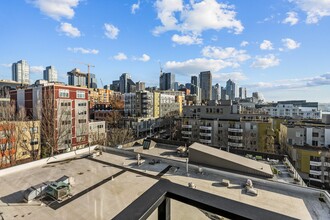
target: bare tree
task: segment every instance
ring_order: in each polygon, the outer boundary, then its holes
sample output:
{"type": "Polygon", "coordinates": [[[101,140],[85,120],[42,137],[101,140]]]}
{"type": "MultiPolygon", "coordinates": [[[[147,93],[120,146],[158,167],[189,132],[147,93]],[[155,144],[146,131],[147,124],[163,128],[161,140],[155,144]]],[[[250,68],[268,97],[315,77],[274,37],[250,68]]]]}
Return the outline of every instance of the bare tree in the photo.
{"type": "Polygon", "coordinates": [[[71,144],[72,130],[72,106],[71,100],[65,100],[55,99],[54,94],[53,87],[45,87],[43,93],[41,117],[42,149],[43,147],[42,156],[43,157],[53,156],[58,153],[65,148],[70,148],[72,143],[71,144]]]}

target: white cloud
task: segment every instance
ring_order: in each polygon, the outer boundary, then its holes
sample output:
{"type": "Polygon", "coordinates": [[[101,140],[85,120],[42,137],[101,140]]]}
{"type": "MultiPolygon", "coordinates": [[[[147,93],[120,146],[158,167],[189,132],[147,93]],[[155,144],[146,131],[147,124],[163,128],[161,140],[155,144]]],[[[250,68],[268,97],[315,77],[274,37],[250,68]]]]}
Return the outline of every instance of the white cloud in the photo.
{"type": "Polygon", "coordinates": [[[80,1],[81,0],[28,0],[29,3],[31,3],[36,7],[44,14],[54,19],[59,21],[62,18],[72,19],[73,18],[75,13],[73,9],[73,8],[77,7],[80,1]]]}
{"type": "Polygon", "coordinates": [[[217,73],[212,75],[213,79],[220,81],[228,81],[226,80],[230,79],[234,81],[242,81],[247,79],[247,78],[243,73],[239,72],[231,72],[227,73],[217,73]]]}
{"type": "Polygon", "coordinates": [[[172,41],[178,44],[183,45],[201,44],[203,40],[200,38],[196,36],[185,35],[179,36],[181,35],[174,34],[172,37],[172,41]]]}
{"type": "Polygon", "coordinates": [[[167,70],[172,71],[178,74],[188,75],[195,74],[197,72],[209,70],[215,73],[225,68],[238,68],[242,62],[243,62],[251,58],[250,57],[245,50],[238,50],[232,47],[223,48],[219,47],[210,46],[206,46],[200,51],[203,57],[191,59],[183,61],[169,61],[165,63],[164,68],[167,70]]]}
{"type": "Polygon", "coordinates": [[[67,50],[75,53],[90,54],[94,54],[94,55],[99,53],[99,50],[93,49],[87,49],[79,47],[75,48],[68,47],[67,50]]]}
{"type": "Polygon", "coordinates": [[[104,26],[105,30],[105,34],[108,38],[113,39],[117,39],[117,37],[119,33],[119,29],[116,27],[114,25],[105,23],[104,26]]]}
{"type": "Polygon", "coordinates": [[[263,50],[273,50],[274,49],[273,46],[272,42],[271,42],[268,40],[264,40],[260,45],[260,49],[263,50]]]}
{"type": "Polygon", "coordinates": [[[187,75],[195,74],[199,72],[204,71],[210,70],[212,72],[217,72],[222,69],[233,66],[232,62],[228,62],[223,60],[214,59],[200,58],[194,58],[196,59],[191,59],[184,61],[180,62],[174,61],[169,61],[165,63],[164,68],[169,71],[172,71],[178,74],[187,75]]]}
{"type": "Polygon", "coordinates": [[[42,66],[31,66],[30,68],[30,72],[33,73],[43,73],[43,69],[44,70],[46,69],[42,66]]]}
{"type": "Polygon", "coordinates": [[[257,56],[251,66],[252,67],[256,68],[260,68],[264,69],[272,67],[279,65],[280,61],[274,54],[270,54],[263,57],[257,56]]]}
{"type": "Polygon", "coordinates": [[[293,50],[299,48],[301,44],[292,39],[288,38],[284,39],[282,39],[283,45],[283,46],[289,50],[293,50]]]}
{"type": "Polygon", "coordinates": [[[290,2],[294,2],[299,8],[307,14],[306,24],[311,24],[318,23],[322,18],[326,16],[330,16],[330,0],[289,0],[290,2]]]}
{"type": "Polygon", "coordinates": [[[58,31],[64,33],[66,36],[74,38],[82,36],[81,35],[81,34],[78,28],[72,26],[72,24],[64,22],[62,24],[61,22],[60,29],[59,27],[58,31]]]}
{"type": "Polygon", "coordinates": [[[131,7],[131,13],[134,14],[135,14],[138,9],[139,11],[140,5],[140,0],[138,0],[138,2],[133,4],[131,7]]]}
{"type": "Polygon", "coordinates": [[[314,87],[326,85],[330,85],[330,73],[327,73],[322,75],[311,77],[302,78],[290,79],[286,79],[278,81],[270,82],[259,82],[254,84],[248,85],[246,85],[247,87],[256,88],[267,90],[272,89],[294,89],[301,88],[314,87]]]}
{"type": "Polygon", "coordinates": [[[298,18],[298,14],[295,12],[292,11],[290,12],[285,13],[287,14],[287,17],[281,22],[285,24],[290,24],[292,26],[298,23],[299,19],[298,18]]]}
{"type": "Polygon", "coordinates": [[[0,64],[1,66],[9,68],[10,67],[12,67],[12,64],[8,63],[9,64],[0,64]]]}
{"type": "Polygon", "coordinates": [[[127,60],[127,56],[125,54],[121,52],[120,51],[117,55],[113,56],[114,59],[119,61],[126,60],[127,60]]]}
{"type": "Polygon", "coordinates": [[[240,45],[241,47],[245,47],[249,45],[249,42],[247,41],[242,41],[240,45]]]}
{"type": "Polygon", "coordinates": [[[155,7],[157,11],[158,18],[161,22],[162,26],[158,26],[152,31],[156,36],[167,31],[177,31],[185,35],[196,36],[200,37],[203,31],[210,30],[214,30],[218,31],[226,28],[230,31],[238,34],[242,32],[244,28],[240,21],[236,19],[236,13],[234,10],[234,6],[223,3],[219,3],[215,0],[208,0],[194,1],[192,0],[188,3],[184,5],[183,0],[156,0],[155,7]]]}
{"type": "Polygon", "coordinates": [[[144,54],[140,57],[136,58],[136,57],[132,59],[144,62],[146,62],[150,60],[150,56],[146,54],[144,54]]]}
{"type": "Polygon", "coordinates": [[[251,58],[250,57],[246,52],[245,50],[238,50],[232,47],[223,48],[219,47],[218,47],[207,46],[202,49],[202,55],[205,57],[216,59],[225,59],[230,60],[230,61],[239,63],[247,60],[251,58]]]}

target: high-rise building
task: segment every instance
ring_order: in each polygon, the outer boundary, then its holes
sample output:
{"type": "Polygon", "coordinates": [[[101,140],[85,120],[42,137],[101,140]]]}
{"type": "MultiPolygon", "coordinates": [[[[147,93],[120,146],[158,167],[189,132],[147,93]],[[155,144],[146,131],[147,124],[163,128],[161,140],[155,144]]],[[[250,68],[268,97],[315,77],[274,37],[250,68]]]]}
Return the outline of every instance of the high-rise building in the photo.
{"type": "Polygon", "coordinates": [[[240,87],[239,88],[239,98],[241,99],[245,99],[247,96],[247,92],[246,88],[240,87]]]}
{"type": "Polygon", "coordinates": [[[228,96],[229,100],[235,100],[236,94],[236,90],[237,88],[235,83],[230,79],[229,79],[226,84],[226,93],[228,96]]]}
{"type": "Polygon", "coordinates": [[[43,72],[43,79],[48,81],[51,82],[57,82],[57,78],[58,74],[56,68],[55,70],[54,66],[48,66],[43,72]]]}
{"type": "Polygon", "coordinates": [[[76,68],[71,71],[67,73],[68,77],[68,85],[84,87],[88,86],[87,85],[87,75],[81,72],[80,69],[76,68]]]}
{"type": "Polygon", "coordinates": [[[145,82],[138,81],[137,83],[136,81],[136,91],[145,90],[145,82]]]}
{"type": "Polygon", "coordinates": [[[116,91],[119,92],[120,90],[120,80],[113,80],[111,85],[110,86],[110,90],[116,91]]]}
{"type": "MultiPolygon", "coordinates": [[[[89,88],[97,88],[97,80],[95,74],[90,74],[90,84],[89,88]]],[[[88,77],[86,83],[87,85],[88,83],[88,77]]]]}
{"type": "Polygon", "coordinates": [[[228,95],[226,93],[226,89],[223,87],[221,87],[221,100],[228,100],[228,95]]]}
{"type": "Polygon", "coordinates": [[[22,84],[29,84],[30,82],[30,77],[29,79],[30,71],[29,65],[26,60],[21,60],[16,63],[13,63],[12,66],[12,80],[13,80],[22,84]]]}
{"type": "Polygon", "coordinates": [[[169,90],[174,89],[175,75],[169,72],[170,73],[161,73],[160,78],[160,90],[169,90]]]}
{"type": "Polygon", "coordinates": [[[202,101],[204,101],[211,100],[212,92],[212,75],[210,71],[203,71],[205,72],[201,72],[199,77],[200,83],[201,93],[201,97],[202,101]]]}
{"type": "Polygon", "coordinates": [[[198,77],[196,76],[191,76],[191,84],[197,86],[198,86],[198,77]]]}
{"type": "Polygon", "coordinates": [[[220,92],[221,89],[219,84],[217,83],[216,85],[212,86],[212,100],[219,100],[221,99],[220,92]]]}
{"type": "MultiPolygon", "coordinates": [[[[131,76],[127,73],[123,73],[120,77],[119,83],[119,87],[120,91],[122,94],[134,92],[136,91],[136,84],[132,81],[131,76]]],[[[114,80],[113,82],[115,82],[114,80]]]]}

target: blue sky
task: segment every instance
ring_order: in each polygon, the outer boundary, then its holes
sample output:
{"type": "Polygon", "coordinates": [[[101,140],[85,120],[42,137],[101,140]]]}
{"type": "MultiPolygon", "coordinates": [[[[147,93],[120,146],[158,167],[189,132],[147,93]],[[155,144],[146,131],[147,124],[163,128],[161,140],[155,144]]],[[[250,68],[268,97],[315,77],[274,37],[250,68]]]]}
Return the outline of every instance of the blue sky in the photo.
{"type": "Polygon", "coordinates": [[[248,93],[259,91],[270,101],[293,99],[305,99],[309,101],[330,102],[330,67],[329,62],[330,40],[330,0],[229,0],[225,1],[219,0],[156,0],[132,0],[128,1],[112,0],[1,0],[0,5],[0,79],[11,79],[10,64],[21,59],[27,60],[31,67],[31,80],[42,78],[42,70],[45,66],[54,65],[59,73],[59,80],[67,82],[66,73],[76,67],[86,72],[88,68],[79,62],[95,64],[92,72],[96,74],[99,85],[101,78],[104,84],[109,84],[125,72],[130,73],[134,81],[145,81],[149,86],[159,85],[159,61],[165,70],[176,74],[176,81],[183,83],[190,82],[190,75],[197,75],[200,71],[211,70],[213,74],[213,82],[222,85],[230,78],[248,89],[248,93]]]}

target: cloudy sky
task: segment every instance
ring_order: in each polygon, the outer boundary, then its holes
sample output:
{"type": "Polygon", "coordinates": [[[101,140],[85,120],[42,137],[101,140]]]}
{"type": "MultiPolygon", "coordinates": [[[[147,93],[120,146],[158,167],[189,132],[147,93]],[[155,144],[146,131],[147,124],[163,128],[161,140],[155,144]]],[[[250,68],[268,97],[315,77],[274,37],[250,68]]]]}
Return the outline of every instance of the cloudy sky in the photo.
{"type": "Polygon", "coordinates": [[[126,1],[90,0],[1,0],[0,5],[0,79],[11,79],[10,64],[21,59],[27,60],[31,67],[31,76],[33,80],[42,78],[41,72],[45,66],[54,65],[58,71],[61,81],[67,82],[66,73],[76,67],[86,72],[88,67],[80,63],[89,63],[96,66],[91,70],[96,74],[99,85],[101,78],[104,84],[109,84],[125,72],[131,73],[133,81],[144,81],[151,86],[158,85],[160,64],[166,72],[176,73],[176,81],[183,83],[190,82],[190,75],[196,75],[201,71],[210,70],[213,74],[213,83],[224,85],[229,78],[246,87],[249,93],[256,91],[262,92],[268,101],[295,99],[306,99],[310,101],[330,102],[330,61],[329,57],[330,45],[330,0],[191,0],[132,0],[126,1]]]}

